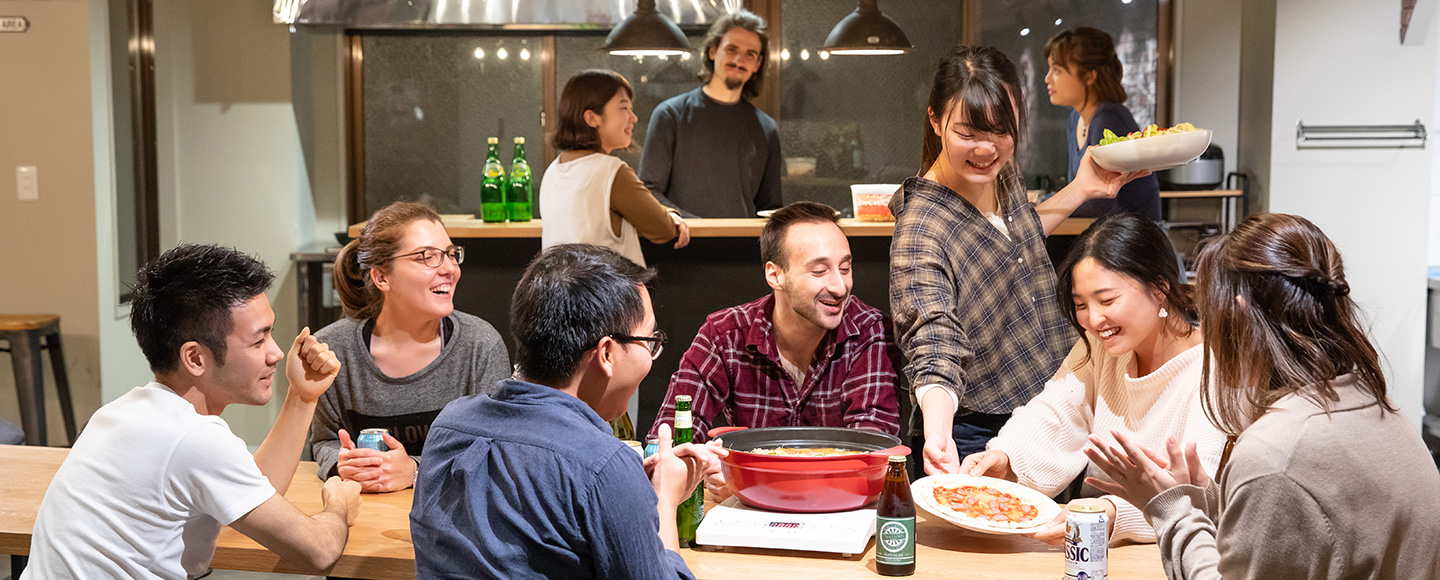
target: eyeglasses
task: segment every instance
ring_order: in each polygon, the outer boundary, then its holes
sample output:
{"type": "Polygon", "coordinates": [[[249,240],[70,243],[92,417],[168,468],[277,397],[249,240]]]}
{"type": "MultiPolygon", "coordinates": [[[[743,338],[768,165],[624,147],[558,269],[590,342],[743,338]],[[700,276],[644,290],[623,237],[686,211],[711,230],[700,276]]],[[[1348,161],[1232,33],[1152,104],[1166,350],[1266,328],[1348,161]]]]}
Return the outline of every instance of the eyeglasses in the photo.
{"type": "Polygon", "coordinates": [[[426,248],[409,253],[390,257],[389,261],[412,256],[418,256],[417,260],[425,266],[429,268],[439,268],[443,263],[443,257],[448,256],[458,265],[462,264],[464,260],[464,251],[463,247],[453,246],[448,250],[441,250],[437,248],[426,248]]]}
{"type": "Polygon", "coordinates": [[[662,330],[657,330],[652,337],[640,337],[621,334],[608,334],[606,336],[620,342],[644,342],[651,355],[652,360],[658,359],[658,357],[663,351],[664,345],[667,340],[666,334],[662,330]]]}

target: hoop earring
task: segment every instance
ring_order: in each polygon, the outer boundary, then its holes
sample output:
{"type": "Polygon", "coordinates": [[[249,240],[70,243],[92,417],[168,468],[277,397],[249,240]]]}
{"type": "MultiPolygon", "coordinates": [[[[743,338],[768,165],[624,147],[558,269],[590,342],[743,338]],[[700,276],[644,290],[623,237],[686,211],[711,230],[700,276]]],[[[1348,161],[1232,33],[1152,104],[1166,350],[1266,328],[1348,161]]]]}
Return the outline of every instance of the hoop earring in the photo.
{"type": "Polygon", "coordinates": [[[1168,316],[1168,311],[1163,307],[1161,307],[1158,314],[1159,318],[1167,318],[1168,316]]]}

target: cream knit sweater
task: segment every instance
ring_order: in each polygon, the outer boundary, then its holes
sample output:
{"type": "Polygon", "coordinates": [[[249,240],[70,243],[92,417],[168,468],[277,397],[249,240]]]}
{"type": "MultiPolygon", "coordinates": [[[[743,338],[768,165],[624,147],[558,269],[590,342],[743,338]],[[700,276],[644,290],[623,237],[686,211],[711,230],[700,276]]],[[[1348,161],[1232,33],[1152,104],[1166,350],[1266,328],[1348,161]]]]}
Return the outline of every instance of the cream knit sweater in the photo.
{"type": "MultiPolygon", "coordinates": [[[[1009,456],[1010,466],[1022,484],[1052,496],[1058,494],[1081,473],[1106,480],[1110,479],[1082,453],[1092,433],[1113,444],[1112,430],[1121,431],[1152,450],[1163,451],[1166,438],[1172,436],[1183,442],[1196,441],[1202,465],[1213,477],[1223,449],[1225,437],[1203,414],[1199,390],[1204,348],[1201,344],[1186,350],[1143,378],[1131,378],[1133,354],[1111,357],[1089,333],[1074,348],[1041,393],[1025,405],[1014,410],[1013,415],[987,447],[1003,451],[1009,456]],[[1091,361],[1081,365],[1085,352],[1084,340],[1090,340],[1091,361]]],[[[1155,542],[1154,530],[1138,509],[1116,496],[1102,496],[1113,502],[1117,509],[1111,544],[1123,541],[1155,542]]],[[[1098,490],[1086,484],[1081,494],[1089,498],[1103,495],[1098,490]]]]}

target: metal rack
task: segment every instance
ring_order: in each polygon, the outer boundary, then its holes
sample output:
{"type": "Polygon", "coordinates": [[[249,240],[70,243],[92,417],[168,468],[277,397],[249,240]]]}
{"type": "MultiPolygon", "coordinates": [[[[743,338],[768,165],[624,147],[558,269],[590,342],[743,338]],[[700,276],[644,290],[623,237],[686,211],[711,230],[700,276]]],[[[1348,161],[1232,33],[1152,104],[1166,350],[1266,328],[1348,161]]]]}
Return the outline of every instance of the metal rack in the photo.
{"type": "Polygon", "coordinates": [[[1296,148],[1424,148],[1427,140],[1427,130],[1420,120],[1416,119],[1412,125],[1307,125],[1301,120],[1296,121],[1296,148]]]}

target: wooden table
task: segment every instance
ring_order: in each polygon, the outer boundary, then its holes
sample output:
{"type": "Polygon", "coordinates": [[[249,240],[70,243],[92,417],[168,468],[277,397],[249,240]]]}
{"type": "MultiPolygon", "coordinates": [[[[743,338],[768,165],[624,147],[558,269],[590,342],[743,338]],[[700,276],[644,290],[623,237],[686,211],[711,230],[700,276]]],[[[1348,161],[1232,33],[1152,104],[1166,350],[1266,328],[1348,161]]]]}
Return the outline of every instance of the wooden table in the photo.
{"type": "MultiPolygon", "coordinates": [[[[342,557],[328,574],[357,578],[388,579],[414,578],[414,552],[410,537],[408,514],[414,496],[411,490],[386,494],[365,494],[357,522],[350,530],[350,538],[342,557]]],[[[29,554],[30,540],[37,512],[45,491],[69,450],[61,448],[0,445],[0,554],[24,556],[29,554]]],[[[285,560],[226,526],[220,534],[211,567],[221,569],[302,574],[310,572],[285,560]]],[[[320,491],[323,483],[316,477],[316,463],[301,462],[286,497],[308,515],[321,510],[320,491]]]]}
{"type": "MultiPolygon", "coordinates": [[[[917,578],[1052,580],[1063,576],[1064,558],[1062,549],[1021,537],[984,535],[964,531],[940,520],[927,519],[922,513],[917,519],[917,578]]],[[[410,491],[366,496],[342,558],[328,574],[360,578],[409,579],[415,576],[408,516],[414,494],[410,491]]],[[[848,558],[822,553],[759,549],[681,550],[692,571],[701,579],[778,578],[790,579],[875,579],[874,541],[865,554],[848,558]]],[[[45,490],[68,451],[64,449],[0,445],[0,554],[27,555],[36,513],[45,490]]],[[[227,526],[221,531],[212,568],[283,573],[305,573],[227,526]]],[[[1152,544],[1111,548],[1109,574],[1114,580],[1164,580],[1157,547],[1152,544]]],[[[320,510],[320,481],[314,476],[315,463],[302,461],[286,496],[307,514],[320,510]]]]}

